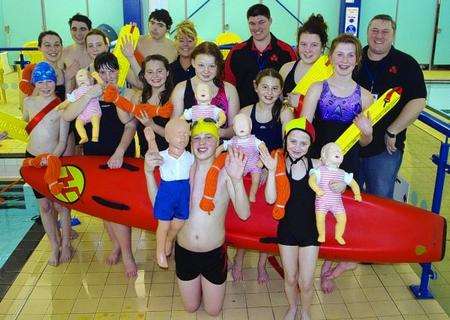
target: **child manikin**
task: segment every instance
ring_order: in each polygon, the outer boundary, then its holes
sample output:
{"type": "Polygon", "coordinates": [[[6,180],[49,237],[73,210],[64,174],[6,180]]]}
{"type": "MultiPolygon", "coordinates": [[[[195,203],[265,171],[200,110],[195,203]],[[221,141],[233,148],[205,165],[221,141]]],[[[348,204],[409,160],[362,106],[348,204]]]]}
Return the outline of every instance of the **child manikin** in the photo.
{"type": "MultiPolygon", "coordinates": [[[[94,142],[98,142],[100,126],[101,110],[98,98],[92,98],[88,103],[83,111],[77,118],[75,124],[76,129],[81,139],[79,142],[81,144],[86,143],[88,139],[86,131],[84,127],[86,123],[92,122],[92,136],[91,140],[94,142]]],[[[78,88],[73,91],[72,93],[67,95],[67,100],[70,102],[74,102],[87,92],[89,90],[90,90],[94,83],[94,79],[89,73],[86,69],[80,69],[76,75],[76,81],[78,88]]]]}
{"type": "Polygon", "coordinates": [[[221,127],[226,121],[226,116],[223,110],[218,107],[210,104],[212,99],[210,89],[208,85],[203,83],[199,83],[196,88],[195,95],[198,105],[195,105],[190,108],[185,110],[182,116],[183,119],[190,121],[196,121],[202,118],[210,118],[216,121],[218,127],[221,127]]]}
{"type": "Polygon", "coordinates": [[[219,147],[216,153],[217,154],[222,152],[222,150],[227,150],[228,146],[239,149],[247,156],[247,161],[244,170],[244,176],[249,173],[251,174],[252,182],[249,194],[249,202],[255,202],[256,194],[259,183],[262,170],[262,166],[259,160],[259,155],[262,150],[267,150],[265,143],[257,138],[256,136],[251,134],[252,124],[250,117],[244,114],[237,114],[233,120],[233,128],[235,135],[231,140],[224,141],[223,145],[219,147]]]}
{"type": "Polygon", "coordinates": [[[321,160],[323,164],[317,168],[310,170],[310,177],[308,181],[311,188],[316,194],[315,206],[316,214],[316,222],[319,236],[317,242],[325,242],[325,218],[328,211],[332,212],[336,218],[335,235],[335,239],[339,244],[344,245],[345,243],[343,236],[346,224],[346,213],[343,205],[341,193],[333,192],[330,187],[330,182],[342,181],[349,185],[353,191],[355,200],[361,202],[362,200],[359,186],[353,178],[353,174],[347,173],[339,167],[343,160],[343,155],[339,146],[335,143],[328,143],[321,149],[321,160]]]}
{"type": "MultiPolygon", "coordinates": [[[[154,210],[154,214],[158,221],[158,225],[156,233],[157,246],[156,251],[156,257],[158,265],[163,268],[168,268],[167,255],[170,255],[174,238],[189,216],[190,194],[189,175],[190,169],[194,161],[194,156],[189,152],[185,150],[189,142],[190,134],[190,126],[184,119],[174,118],[167,123],[165,129],[165,138],[169,144],[169,148],[159,153],[164,162],[159,166],[161,181],[155,199],[154,210]],[[169,228],[171,231],[171,238],[168,238],[169,228]]],[[[158,151],[153,130],[148,126],[144,131],[149,147],[148,152],[154,153],[158,151]]]]}

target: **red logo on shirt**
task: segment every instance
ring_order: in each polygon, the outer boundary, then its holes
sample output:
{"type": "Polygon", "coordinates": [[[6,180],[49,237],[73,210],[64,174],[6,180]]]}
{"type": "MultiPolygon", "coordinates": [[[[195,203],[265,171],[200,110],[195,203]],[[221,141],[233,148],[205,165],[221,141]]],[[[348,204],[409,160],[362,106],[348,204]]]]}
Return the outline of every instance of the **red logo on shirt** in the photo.
{"type": "Polygon", "coordinates": [[[269,59],[271,62],[278,62],[278,56],[276,54],[272,54],[269,59]]]}
{"type": "Polygon", "coordinates": [[[396,66],[392,66],[389,68],[389,72],[393,74],[397,74],[398,72],[398,67],[396,66]]]}

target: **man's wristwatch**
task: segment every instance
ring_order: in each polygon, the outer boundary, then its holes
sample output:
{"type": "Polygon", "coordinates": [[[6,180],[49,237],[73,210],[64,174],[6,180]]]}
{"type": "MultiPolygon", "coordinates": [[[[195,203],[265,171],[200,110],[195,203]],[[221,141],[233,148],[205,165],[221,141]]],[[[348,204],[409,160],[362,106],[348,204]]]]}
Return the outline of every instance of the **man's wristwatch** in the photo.
{"type": "Polygon", "coordinates": [[[386,132],[386,135],[390,138],[395,138],[396,136],[397,135],[390,132],[388,130],[384,131],[386,132]]]}

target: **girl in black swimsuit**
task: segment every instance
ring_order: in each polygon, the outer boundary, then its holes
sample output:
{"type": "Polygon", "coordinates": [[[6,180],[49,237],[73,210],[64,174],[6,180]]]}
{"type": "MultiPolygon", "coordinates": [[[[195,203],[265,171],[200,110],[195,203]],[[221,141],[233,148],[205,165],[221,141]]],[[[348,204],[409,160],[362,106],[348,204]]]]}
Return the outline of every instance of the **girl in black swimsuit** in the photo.
{"type": "MultiPolygon", "coordinates": [[[[318,165],[319,161],[308,157],[308,151],[311,144],[314,140],[315,134],[312,125],[304,118],[290,120],[285,126],[285,143],[286,171],[290,185],[290,197],[285,208],[285,216],[279,222],[277,236],[284,273],[284,285],[289,306],[284,319],[295,319],[297,311],[300,290],[301,312],[301,319],[310,319],[310,307],[312,303],[314,274],[319,250],[317,239],[318,235],[315,218],[315,195],[308,184],[309,170],[318,165]]],[[[277,161],[268,154],[261,154],[261,159],[269,171],[265,191],[267,203],[274,203],[276,198],[275,175],[277,161]]]]}

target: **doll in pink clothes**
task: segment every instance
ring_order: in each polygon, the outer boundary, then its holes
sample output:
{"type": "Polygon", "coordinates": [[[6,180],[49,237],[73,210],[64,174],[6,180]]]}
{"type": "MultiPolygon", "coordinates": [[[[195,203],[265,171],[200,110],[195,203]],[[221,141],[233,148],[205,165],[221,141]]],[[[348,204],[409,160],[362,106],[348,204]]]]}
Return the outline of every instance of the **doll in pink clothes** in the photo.
{"type": "MultiPolygon", "coordinates": [[[[81,139],[79,142],[81,144],[86,143],[88,140],[87,134],[85,128],[85,124],[91,122],[92,124],[92,136],[91,140],[94,142],[98,142],[100,126],[101,110],[98,98],[92,98],[88,103],[83,111],[77,118],[75,123],[75,127],[81,139]]],[[[73,102],[77,100],[82,96],[89,90],[91,89],[94,83],[94,79],[86,69],[81,69],[77,72],[76,77],[77,88],[72,93],[67,95],[67,99],[69,102],[73,102]]]]}
{"type": "Polygon", "coordinates": [[[198,105],[195,105],[190,108],[185,110],[182,116],[183,119],[194,122],[202,118],[210,118],[216,121],[218,127],[221,127],[226,121],[226,116],[224,111],[220,108],[214,105],[211,105],[212,98],[210,89],[208,85],[203,83],[199,83],[196,88],[195,95],[198,105]]]}
{"type": "Polygon", "coordinates": [[[339,244],[344,245],[345,243],[343,236],[346,224],[346,213],[343,205],[341,193],[332,191],[330,187],[330,182],[344,182],[351,187],[354,194],[354,199],[359,202],[362,201],[360,189],[357,183],[353,178],[353,174],[338,168],[343,160],[343,155],[339,146],[335,143],[331,142],[322,147],[321,154],[321,160],[323,164],[309,172],[310,176],[308,182],[311,188],[316,194],[315,206],[316,214],[316,222],[319,236],[317,242],[325,242],[325,218],[328,211],[332,212],[336,218],[335,233],[335,239],[339,244]]]}
{"type": "Polygon", "coordinates": [[[233,122],[233,128],[235,135],[229,140],[225,140],[222,145],[217,148],[216,155],[220,154],[223,150],[227,150],[229,146],[241,150],[246,155],[247,159],[244,170],[244,176],[249,173],[251,174],[252,182],[249,194],[249,202],[255,202],[256,194],[260,181],[262,169],[262,164],[260,161],[260,153],[264,151],[268,152],[267,148],[264,142],[260,140],[254,135],[251,134],[252,124],[250,117],[241,113],[234,117],[233,122]]]}

